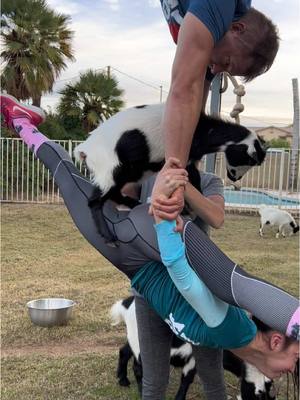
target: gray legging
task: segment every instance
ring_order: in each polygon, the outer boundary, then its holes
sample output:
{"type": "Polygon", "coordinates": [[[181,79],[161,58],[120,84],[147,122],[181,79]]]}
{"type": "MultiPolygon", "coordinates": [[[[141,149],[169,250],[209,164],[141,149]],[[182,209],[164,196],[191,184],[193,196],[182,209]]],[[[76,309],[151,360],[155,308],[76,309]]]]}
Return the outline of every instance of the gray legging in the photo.
{"type": "MultiPolygon", "coordinates": [[[[148,304],[142,297],[136,296],[135,299],[136,311],[136,315],[138,326],[138,332],[140,347],[140,351],[143,368],[143,385],[142,396],[143,400],[164,400],[169,378],[170,356],[170,351],[173,334],[169,327],[148,304]]],[[[202,382],[205,394],[207,400],[227,400],[224,378],[222,358],[223,354],[222,350],[202,347],[198,346],[193,346],[193,355],[195,358],[197,372],[202,382]]]]}
{"type": "MultiPolygon", "coordinates": [[[[42,144],[37,151],[37,156],[52,173],[58,185],[67,207],[76,225],[85,238],[108,260],[131,279],[141,266],[151,260],[161,261],[158,249],[156,234],[153,228],[153,218],[148,213],[148,205],[144,204],[136,207],[129,212],[119,212],[109,200],[97,210],[100,223],[106,228],[107,236],[111,236],[114,240],[114,245],[100,234],[95,223],[95,208],[93,214],[89,204],[95,193],[95,188],[75,167],[68,153],[59,145],[50,141],[42,144]]],[[[213,293],[226,302],[246,309],[268,325],[277,330],[286,333],[290,320],[300,305],[297,299],[281,289],[259,279],[249,275],[232,261],[196,226],[191,222],[186,222],[184,233],[184,239],[190,264],[213,293]]],[[[292,334],[296,337],[299,333],[299,325],[295,324],[292,334]]]]}

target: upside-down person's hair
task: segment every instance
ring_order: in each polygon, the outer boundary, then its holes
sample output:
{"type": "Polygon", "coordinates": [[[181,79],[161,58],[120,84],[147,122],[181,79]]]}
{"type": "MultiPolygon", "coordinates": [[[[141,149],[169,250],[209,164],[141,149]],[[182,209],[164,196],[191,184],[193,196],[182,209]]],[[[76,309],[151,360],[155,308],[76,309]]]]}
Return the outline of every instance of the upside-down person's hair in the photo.
{"type": "Polygon", "coordinates": [[[243,80],[247,83],[256,77],[268,71],[273,63],[279,48],[279,40],[280,40],[277,27],[268,17],[254,8],[250,8],[249,11],[238,21],[246,23],[246,29],[240,39],[248,50],[249,54],[253,61],[251,65],[243,76],[243,80]]]}
{"type": "Polygon", "coordinates": [[[251,317],[252,320],[255,324],[258,330],[262,332],[267,332],[271,331],[271,327],[270,327],[253,315],[251,317]]]}
{"type": "MultiPolygon", "coordinates": [[[[289,376],[293,377],[292,378],[292,380],[291,384],[293,388],[293,392],[292,399],[299,399],[299,358],[296,364],[295,371],[292,373],[287,373],[286,390],[286,398],[287,400],[290,398],[289,393],[289,385],[290,387],[289,376]]],[[[260,331],[264,333],[266,333],[272,330],[270,327],[254,316],[252,314],[251,318],[257,327],[258,331],[260,331]]],[[[286,338],[287,342],[286,344],[287,346],[296,339],[286,338]]]]}
{"type": "MultiPolygon", "coordinates": [[[[252,320],[255,324],[259,332],[260,331],[266,333],[272,331],[273,329],[269,326],[257,318],[253,315],[251,317],[252,320]]],[[[287,347],[292,343],[296,340],[289,337],[285,336],[286,343],[286,347],[287,347]]]]}

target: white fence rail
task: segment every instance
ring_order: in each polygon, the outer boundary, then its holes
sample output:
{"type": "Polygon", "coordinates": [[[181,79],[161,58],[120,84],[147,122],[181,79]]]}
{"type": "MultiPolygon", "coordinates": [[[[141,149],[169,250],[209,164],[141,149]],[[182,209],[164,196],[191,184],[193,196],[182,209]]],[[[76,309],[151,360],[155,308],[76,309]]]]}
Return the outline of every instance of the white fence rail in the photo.
{"type": "MultiPolygon", "coordinates": [[[[23,142],[21,139],[13,138],[1,138],[1,200],[7,202],[30,203],[62,203],[63,201],[60,195],[59,190],[49,171],[34,155],[23,142]]],[[[63,140],[57,142],[65,148],[72,157],[74,147],[81,142],[77,141],[63,140]]],[[[82,169],[80,165],[77,166],[83,174],[87,176],[87,171],[82,169]]]]}
{"type": "MultiPolygon", "coordinates": [[[[216,173],[224,180],[226,208],[240,211],[245,210],[256,211],[259,205],[263,203],[294,211],[299,213],[299,162],[297,163],[297,169],[292,175],[291,166],[291,150],[281,149],[268,150],[266,159],[262,166],[252,168],[238,183],[233,183],[226,177],[226,164],[223,154],[217,154],[216,173]]],[[[59,191],[49,172],[27,147],[20,139],[6,138],[1,138],[1,199],[6,202],[39,203],[63,203],[59,191]]],[[[66,140],[58,142],[72,155],[74,147],[80,142],[76,141],[66,140]]],[[[86,171],[82,170],[83,175],[87,175],[86,171]]],[[[299,161],[299,151],[296,156],[299,161]]],[[[78,169],[82,167],[77,164],[78,169]]]]}

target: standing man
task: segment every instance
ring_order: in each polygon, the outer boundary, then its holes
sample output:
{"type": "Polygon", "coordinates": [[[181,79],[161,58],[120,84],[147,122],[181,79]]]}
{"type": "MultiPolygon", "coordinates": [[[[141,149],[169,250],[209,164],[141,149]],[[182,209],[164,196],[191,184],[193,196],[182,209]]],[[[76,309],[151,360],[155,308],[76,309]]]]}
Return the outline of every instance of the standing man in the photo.
{"type": "MultiPolygon", "coordinates": [[[[233,75],[242,76],[245,81],[249,81],[269,70],[277,53],[279,45],[279,39],[277,29],[271,20],[254,8],[250,8],[251,0],[161,0],[161,5],[172,36],[177,48],[173,64],[170,91],[167,99],[163,123],[163,129],[165,140],[165,158],[174,157],[179,159],[183,167],[186,165],[194,131],[199,118],[212,77],[217,73],[226,71],[233,75]]],[[[183,205],[183,189],[179,188],[172,197],[179,207],[183,205]]]]}

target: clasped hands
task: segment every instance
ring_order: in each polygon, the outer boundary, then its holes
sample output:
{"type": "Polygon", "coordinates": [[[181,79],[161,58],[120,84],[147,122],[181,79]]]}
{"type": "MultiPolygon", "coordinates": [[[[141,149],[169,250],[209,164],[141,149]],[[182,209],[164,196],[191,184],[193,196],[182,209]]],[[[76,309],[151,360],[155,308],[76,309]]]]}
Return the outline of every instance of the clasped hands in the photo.
{"type": "Polygon", "coordinates": [[[184,225],[180,215],[184,206],[184,191],[188,181],[188,174],[186,170],[182,168],[179,160],[171,156],[166,162],[156,178],[151,197],[151,202],[150,213],[154,215],[157,224],[163,220],[176,220],[176,230],[180,231],[184,225]]]}

